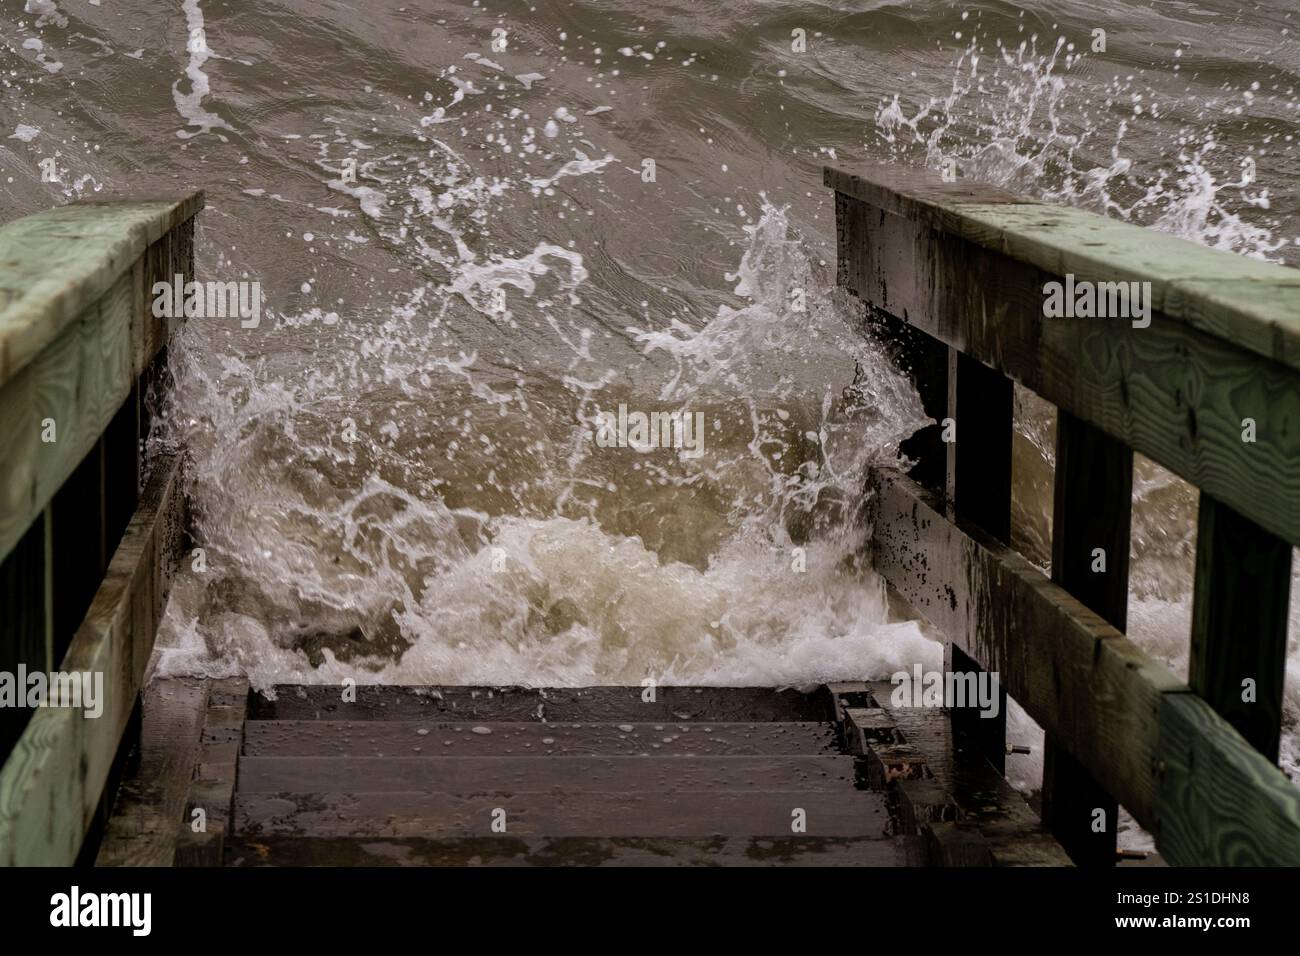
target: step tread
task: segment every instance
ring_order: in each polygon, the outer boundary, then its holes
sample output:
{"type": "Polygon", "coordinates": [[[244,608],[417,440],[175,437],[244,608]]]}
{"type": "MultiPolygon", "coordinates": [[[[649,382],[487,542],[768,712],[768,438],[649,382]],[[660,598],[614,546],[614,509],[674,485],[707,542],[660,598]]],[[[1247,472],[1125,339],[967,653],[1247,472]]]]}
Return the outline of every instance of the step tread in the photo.
{"type": "Polygon", "coordinates": [[[245,866],[648,866],[865,866],[898,867],[923,865],[916,837],[750,837],[677,839],[671,838],[522,838],[500,835],[454,839],[371,839],[270,837],[265,839],[233,837],[226,842],[226,865],[245,866]]]}
{"type": "Polygon", "coordinates": [[[829,696],[819,690],[806,694],[793,689],[779,690],[757,687],[655,687],[653,701],[646,701],[646,689],[639,686],[542,689],[537,688],[503,687],[355,685],[355,703],[342,700],[344,690],[337,685],[278,685],[274,701],[258,693],[249,697],[249,720],[389,720],[448,719],[611,722],[616,721],[819,721],[831,719],[829,696]]]}
{"type": "Polygon", "coordinates": [[[271,792],[382,792],[420,790],[458,792],[564,790],[598,791],[751,790],[853,790],[856,782],[855,759],[847,756],[749,756],[660,758],[639,756],[592,757],[558,756],[547,760],[510,756],[326,757],[246,756],[239,759],[237,790],[242,793],[271,792]]]}
{"type": "Polygon", "coordinates": [[[811,755],[840,753],[835,726],[819,722],[662,722],[588,723],[398,721],[261,720],[246,723],[242,753],[248,756],[476,756],[499,755],[532,756],[669,755],[811,755]]]}
{"type": "Polygon", "coordinates": [[[504,793],[459,793],[412,791],[347,793],[242,793],[235,800],[234,831],[244,838],[279,836],[382,838],[495,836],[492,823],[503,820],[508,835],[523,837],[617,837],[792,836],[796,810],[802,810],[801,821],[808,836],[884,836],[891,824],[885,794],[866,791],[831,792],[800,790],[731,792],[678,790],[666,794],[566,790],[504,793]]]}

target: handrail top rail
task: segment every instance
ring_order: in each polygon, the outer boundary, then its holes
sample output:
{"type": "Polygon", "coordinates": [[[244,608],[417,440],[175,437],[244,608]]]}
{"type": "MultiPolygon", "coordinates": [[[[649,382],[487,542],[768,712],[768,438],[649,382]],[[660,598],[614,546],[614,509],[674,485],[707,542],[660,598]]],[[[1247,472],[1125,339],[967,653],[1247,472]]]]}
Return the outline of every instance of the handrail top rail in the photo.
{"type": "Polygon", "coordinates": [[[71,322],[101,296],[140,258],[150,245],[193,216],[205,205],[202,190],[172,198],[162,199],[101,198],[81,201],[28,216],[0,226],[0,387],[7,383],[47,346],[71,322]]]}
{"type": "Polygon", "coordinates": [[[926,224],[937,231],[972,242],[1058,277],[1068,275],[1095,282],[1150,282],[1152,311],[1300,371],[1300,270],[1208,247],[1146,227],[1080,209],[1043,203],[977,183],[945,182],[934,172],[895,165],[874,165],[850,173],[830,166],[824,167],[825,186],[884,211],[926,224]]]}

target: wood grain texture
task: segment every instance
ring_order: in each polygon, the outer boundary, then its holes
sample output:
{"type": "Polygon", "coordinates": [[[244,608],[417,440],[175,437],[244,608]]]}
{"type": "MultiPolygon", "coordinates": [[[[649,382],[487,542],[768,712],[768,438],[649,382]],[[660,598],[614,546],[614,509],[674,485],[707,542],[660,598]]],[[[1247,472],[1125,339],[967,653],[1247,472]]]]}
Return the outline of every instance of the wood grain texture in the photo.
{"type": "MultiPolygon", "coordinates": [[[[872,308],[896,316],[1004,374],[1169,469],[1292,544],[1300,543],[1300,356],[1292,345],[1300,325],[1300,287],[1297,272],[1179,242],[1176,250],[1196,272],[1181,280],[1159,233],[1047,206],[961,204],[950,207],[961,223],[941,229],[847,198],[848,217],[841,243],[839,281],[872,308]],[[1125,319],[1044,318],[1044,285],[1068,272],[1092,281],[1151,280],[1155,309],[1149,328],[1135,328],[1125,319]],[[1276,315],[1219,312],[1200,320],[1177,294],[1216,276],[1268,291],[1276,315]],[[1242,441],[1247,418],[1255,423],[1255,441],[1242,441]],[[1154,259],[1147,244],[1165,249],[1154,259]]],[[[1208,310],[1208,297],[1195,300],[1208,310]]]]}
{"type": "Polygon", "coordinates": [[[1067,273],[1093,281],[1150,281],[1157,309],[1169,317],[1300,371],[1300,274],[1297,270],[1218,250],[1137,225],[1072,207],[1043,204],[980,184],[961,181],[945,183],[936,172],[893,165],[864,166],[853,173],[825,167],[824,182],[830,188],[878,210],[978,244],[1022,264],[1059,277],[1067,273]]]}
{"type": "Polygon", "coordinates": [[[132,713],[168,590],[184,523],[178,459],[160,458],[141,497],[140,504],[111,560],[105,577],[58,670],[103,674],[103,714],[94,720],[69,707],[37,709],[0,774],[0,865],[68,865],[74,861],[99,801],[125,727],[132,713]]]}
{"type": "Polygon", "coordinates": [[[1140,822],[1155,835],[1160,852],[1175,865],[1254,866],[1300,866],[1300,791],[1265,757],[1257,752],[1205,702],[1191,692],[1162,694],[1156,762],[1158,786],[1154,820],[1140,822]]]}
{"type": "Polygon", "coordinates": [[[5,384],[61,335],[67,325],[74,321],[118,283],[149,246],[194,216],[203,206],[203,196],[200,192],[169,200],[99,200],[77,203],[43,212],[0,226],[0,288],[6,294],[0,298],[0,386],[5,384]]]}
{"type": "Polygon", "coordinates": [[[177,822],[183,818],[186,799],[196,760],[207,695],[206,683],[200,679],[177,678],[153,680],[143,692],[143,722],[137,751],[123,781],[96,859],[96,866],[171,866],[178,832],[177,822]]]}
{"type": "Polygon", "coordinates": [[[1096,614],[1010,549],[974,528],[953,525],[915,483],[895,473],[875,469],[871,474],[873,539],[871,549],[877,571],[939,630],[998,675],[1006,689],[1061,747],[1092,773],[1156,839],[1163,856],[1175,864],[1223,865],[1248,858],[1300,865],[1300,792],[1205,703],[1096,614]]]}
{"type": "MultiPolygon", "coordinates": [[[[0,557],[6,555],[87,455],[133,393],[133,388],[166,342],[177,320],[154,318],[145,291],[155,281],[193,275],[193,222],[192,217],[142,250],[136,260],[117,271],[114,281],[72,318],[49,317],[39,349],[0,377],[0,446],[7,450],[0,458],[0,557]],[[55,441],[43,441],[44,421],[53,421],[55,441]]],[[[42,243],[55,243],[56,249],[45,249],[53,261],[46,263],[46,271],[57,270],[64,240],[45,237],[35,247],[44,250],[42,243]]],[[[29,277],[34,282],[54,281],[38,269],[29,277]]],[[[0,314],[0,345],[5,334],[7,314],[0,314]]],[[[39,259],[28,264],[36,270],[39,259]]]]}

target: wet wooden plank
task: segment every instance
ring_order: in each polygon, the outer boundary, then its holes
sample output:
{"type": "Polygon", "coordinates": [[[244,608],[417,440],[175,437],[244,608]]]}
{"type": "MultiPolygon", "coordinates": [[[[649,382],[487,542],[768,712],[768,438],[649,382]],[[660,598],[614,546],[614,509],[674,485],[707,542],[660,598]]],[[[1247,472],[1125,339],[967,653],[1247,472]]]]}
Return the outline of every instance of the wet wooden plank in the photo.
{"type": "Polygon", "coordinates": [[[876,569],[926,618],[955,642],[962,643],[999,675],[1009,694],[1098,779],[1107,779],[1120,803],[1152,834],[1169,862],[1184,865],[1223,865],[1243,841],[1260,858],[1300,861],[1300,791],[1249,747],[1208,705],[1188,693],[1188,688],[1136,648],[1126,638],[1013,551],[974,529],[951,525],[917,485],[901,475],[872,471],[874,538],[872,548],[876,569]],[[1189,814],[1195,823],[1176,823],[1170,814],[1189,814]],[[1208,828],[1195,838],[1183,830],[1192,825],[1208,828]],[[1160,828],[1167,823],[1175,837],[1165,841],[1160,828]],[[1189,769],[1194,765],[1204,779],[1197,780],[1189,769]],[[1248,825],[1254,836],[1237,836],[1248,825]],[[1252,807],[1253,819],[1240,808],[1252,807]]]}
{"type": "Polygon", "coordinates": [[[664,759],[637,757],[555,757],[544,762],[531,757],[243,757],[240,762],[240,793],[317,792],[383,792],[409,790],[463,791],[548,789],[559,787],[583,791],[620,791],[726,789],[753,791],[768,789],[851,790],[855,784],[854,759],[841,756],[723,757],[688,757],[664,759]]]}
{"type": "Polygon", "coordinates": [[[206,706],[195,758],[194,770],[185,798],[183,815],[176,823],[173,863],[177,866],[222,866],[224,842],[231,830],[234,794],[248,700],[248,681],[242,678],[228,678],[206,682],[206,706]]]}
{"type": "Polygon", "coordinates": [[[1138,818],[1153,805],[1155,785],[1150,763],[1155,747],[1160,692],[1185,686],[1016,552],[976,530],[952,525],[916,485],[904,477],[876,470],[869,479],[876,492],[872,506],[875,531],[872,548],[875,567],[914,608],[954,642],[999,675],[1000,683],[1048,733],[1059,735],[1097,776],[1126,783],[1121,800],[1138,818]]]}
{"type": "Polygon", "coordinates": [[[899,318],[1007,376],[1156,461],[1295,546],[1300,541],[1300,389],[1300,272],[1211,250],[1083,212],[1047,206],[990,203],[948,205],[941,227],[869,206],[859,217],[868,225],[840,255],[849,259],[840,270],[843,283],[872,307],[899,318]],[[1070,273],[1081,281],[1151,281],[1154,310],[1149,327],[1135,328],[1125,319],[1044,318],[1044,284],[1070,273]],[[1197,297],[1198,284],[1215,278],[1268,291],[1257,308],[1250,298],[1197,297]],[[1247,420],[1254,423],[1254,441],[1242,441],[1247,420]]]}
{"type": "MultiPolygon", "coordinates": [[[[934,422],[919,429],[901,443],[900,454],[913,463],[908,474],[924,487],[943,493],[946,487],[947,449],[943,441],[943,420],[948,415],[949,395],[949,349],[942,343],[906,322],[903,313],[896,315],[881,309],[867,309],[861,330],[883,344],[891,361],[908,376],[916,390],[924,412],[934,422]]],[[[875,287],[871,263],[857,251],[868,247],[876,216],[883,215],[866,204],[836,193],[837,282],[868,302],[873,300],[862,290],[869,285],[881,293],[889,287],[875,287]]]]}
{"type": "MultiPolygon", "coordinates": [[[[1058,412],[1054,497],[1052,579],[1120,632],[1126,629],[1128,595],[1133,451],[1067,411],[1058,412]]],[[[1042,798],[1044,822],[1079,865],[1108,866],[1116,864],[1118,806],[1112,795],[1051,734],[1046,738],[1042,798]]]]}
{"type": "Polygon", "coordinates": [[[136,753],[123,780],[96,861],[97,866],[171,866],[178,832],[177,822],[183,819],[186,798],[195,765],[207,695],[206,682],[195,678],[156,679],[144,690],[142,729],[136,753]]]}
{"type": "Polygon", "coordinates": [[[388,838],[417,836],[447,838],[496,835],[495,827],[514,837],[615,837],[792,836],[797,823],[808,836],[884,836],[892,823],[883,794],[863,791],[751,790],[740,792],[680,789],[646,792],[574,790],[556,780],[557,789],[537,791],[447,793],[437,791],[364,793],[239,793],[235,803],[234,831],[244,840],[273,836],[388,838]]]}
{"type": "MultiPolygon", "coordinates": [[[[997,541],[1010,544],[1012,491],[1012,450],[1014,387],[1009,378],[954,349],[950,349],[948,416],[953,423],[955,440],[948,443],[947,484],[952,513],[962,520],[975,524],[997,541]]],[[[986,717],[968,708],[949,709],[949,719],[964,751],[988,761],[999,774],[1005,770],[1006,690],[998,689],[999,705],[996,717],[986,717]]],[[[945,670],[952,673],[980,673],[983,666],[950,641],[945,644],[945,670]]]]}
{"type": "Polygon", "coordinates": [[[963,179],[947,182],[933,171],[895,164],[859,166],[853,172],[824,166],[823,173],[824,185],[875,209],[915,221],[956,228],[960,220],[952,211],[954,207],[996,204],[1024,204],[1032,201],[995,187],[963,179]]]}
{"type": "Polygon", "coordinates": [[[1034,812],[980,748],[971,753],[964,752],[961,735],[955,732],[947,712],[940,708],[893,706],[888,683],[871,683],[872,696],[882,703],[882,722],[889,721],[895,734],[908,743],[926,763],[926,777],[899,781],[899,808],[903,823],[925,837],[924,843],[933,865],[1042,866],[1069,866],[1072,862],[1060,844],[1048,833],[1034,812]]]}
{"type": "Polygon", "coordinates": [[[652,700],[646,700],[646,687],[609,687],[558,689],[538,689],[515,687],[437,687],[356,685],[354,704],[342,700],[344,688],[334,685],[278,685],[274,701],[255,694],[250,704],[249,720],[374,720],[475,719],[482,721],[534,720],[551,722],[674,721],[816,721],[830,719],[829,701],[823,694],[765,688],[713,687],[657,687],[652,700]]]}
{"type": "Polygon", "coordinates": [[[171,456],[157,460],[152,476],[88,612],[58,670],[103,674],[103,713],[97,718],[84,717],[81,709],[45,708],[36,711],[0,774],[0,865],[67,865],[73,862],[95,812],[125,727],[134,708],[165,601],[184,524],[184,503],[180,488],[179,460],[171,456]]]}
{"type": "Polygon", "coordinates": [[[264,721],[250,721],[245,729],[243,753],[248,756],[511,756],[723,756],[839,753],[834,725],[826,723],[640,723],[608,724],[516,722],[366,721],[264,721]]]}
{"type": "Polygon", "coordinates": [[[915,838],[846,837],[632,838],[518,838],[504,835],[490,838],[432,839],[307,839],[297,838],[235,839],[226,852],[230,866],[622,866],[653,867],[700,866],[868,866],[891,867],[919,865],[919,849],[915,838]]]}

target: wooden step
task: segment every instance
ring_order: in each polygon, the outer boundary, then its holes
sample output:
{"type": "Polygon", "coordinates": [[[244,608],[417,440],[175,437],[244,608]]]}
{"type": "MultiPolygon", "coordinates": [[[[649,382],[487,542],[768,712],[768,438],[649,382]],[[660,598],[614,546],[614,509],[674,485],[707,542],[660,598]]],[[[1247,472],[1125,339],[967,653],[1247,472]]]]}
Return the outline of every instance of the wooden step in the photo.
{"type": "Polygon", "coordinates": [[[250,699],[249,720],[444,720],[586,722],[712,721],[716,722],[817,721],[833,719],[828,695],[821,691],[805,694],[795,690],[777,691],[767,688],[709,687],[655,687],[653,700],[646,700],[647,689],[638,686],[547,689],[508,687],[435,687],[358,685],[348,690],[355,693],[356,702],[343,701],[344,689],[337,685],[277,685],[274,701],[255,693],[250,699]]]}
{"type": "Polygon", "coordinates": [[[791,836],[797,819],[808,836],[884,836],[891,823],[884,794],[861,791],[829,792],[803,789],[784,791],[757,790],[742,793],[710,790],[645,793],[564,790],[560,791],[500,793],[391,792],[373,793],[242,793],[235,801],[235,831],[248,838],[289,836],[380,838],[497,836],[492,824],[514,837],[620,837],[791,836]]]}
{"type": "Polygon", "coordinates": [[[455,792],[567,790],[582,791],[770,790],[847,791],[855,788],[855,758],[845,756],[683,757],[662,759],[651,757],[579,757],[557,756],[547,760],[509,756],[481,757],[245,757],[239,760],[238,785],[239,793],[388,792],[417,790],[455,792]]]}
{"type": "Polygon", "coordinates": [[[664,756],[812,755],[840,753],[836,729],[830,723],[806,722],[716,723],[703,722],[595,724],[582,723],[398,721],[263,720],[247,722],[242,753],[248,756],[557,756],[643,755],[664,756]]]}
{"type": "Polygon", "coordinates": [[[922,865],[916,837],[747,837],[682,839],[660,838],[519,838],[506,836],[447,839],[246,838],[241,836],[227,843],[227,865],[246,866],[637,866],[871,866],[894,867],[922,865]]]}

